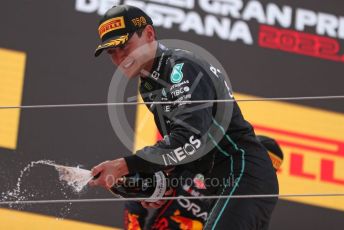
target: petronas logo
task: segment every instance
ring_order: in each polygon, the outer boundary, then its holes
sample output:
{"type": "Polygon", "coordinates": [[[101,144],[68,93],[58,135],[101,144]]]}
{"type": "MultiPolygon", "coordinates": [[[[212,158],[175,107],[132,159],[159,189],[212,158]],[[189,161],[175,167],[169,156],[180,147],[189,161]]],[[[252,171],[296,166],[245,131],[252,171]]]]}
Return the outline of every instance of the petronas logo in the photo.
{"type": "Polygon", "coordinates": [[[183,78],[183,74],[182,70],[184,63],[179,63],[181,64],[176,64],[173,68],[170,78],[171,82],[175,84],[179,83],[181,82],[183,78]]]}

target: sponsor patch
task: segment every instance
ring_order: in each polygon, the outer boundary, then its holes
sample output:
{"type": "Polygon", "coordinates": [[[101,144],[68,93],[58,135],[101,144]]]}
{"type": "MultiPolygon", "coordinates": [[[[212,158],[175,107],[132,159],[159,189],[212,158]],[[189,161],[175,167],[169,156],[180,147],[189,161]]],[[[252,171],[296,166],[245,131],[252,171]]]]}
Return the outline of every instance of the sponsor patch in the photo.
{"type": "Polygon", "coordinates": [[[99,35],[101,39],[105,34],[106,34],[112,31],[120,29],[125,28],[125,24],[123,16],[119,17],[118,17],[111,19],[107,20],[100,25],[98,29],[99,35]]]}
{"type": "Polygon", "coordinates": [[[183,190],[189,194],[193,196],[199,197],[204,195],[202,194],[198,191],[194,189],[193,189],[191,185],[184,184],[182,187],[183,190]]]}
{"type": "Polygon", "coordinates": [[[165,88],[163,88],[162,91],[162,96],[167,97],[167,94],[165,88]]]}
{"type": "MultiPolygon", "coordinates": [[[[208,218],[208,213],[205,211],[201,209],[203,208],[199,205],[188,199],[187,199],[183,196],[179,196],[180,199],[177,199],[179,205],[192,214],[194,217],[203,219],[205,222],[208,218]]],[[[197,229],[195,228],[189,228],[192,229],[197,229]]],[[[203,229],[201,228],[196,228],[199,229],[203,229]]]]}
{"type": "Polygon", "coordinates": [[[187,95],[183,95],[176,100],[175,100],[173,104],[176,105],[176,103],[178,107],[182,105],[189,104],[191,103],[181,102],[183,101],[187,101],[191,99],[191,94],[185,94],[187,95]]]}
{"type": "Polygon", "coordinates": [[[206,189],[205,184],[205,180],[203,175],[202,174],[198,174],[194,177],[193,181],[196,187],[196,188],[201,189],[206,189]]]}
{"type": "Polygon", "coordinates": [[[156,71],[153,71],[153,73],[151,75],[152,78],[156,80],[158,80],[160,76],[160,73],[156,71]]]}
{"type": "Polygon", "coordinates": [[[172,108],[171,109],[171,105],[164,105],[163,108],[164,112],[171,112],[172,108]]]}
{"type": "Polygon", "coordinates": [[[184,94],[189,92],[190,90],[191,89],[187,86],[183,87],[181,87],[176,89],[172,91],[171,92],[172,98],[178,97],[184,94]]]}
{"type": "Polygon", "coordinates": [[[140,27],[147,25],[147,23],[146,19],[142,16],[140,17],[139,17],[132,19],[132,23],[135,25],[133,26],[140,27]]]}
{"type": "Polygon", "coordinates": [[[172,165],[182,161],[189,156],[192,156],[201,146],[201,141],[193,136],[192,135],[189,139],[189,143],[186,143],[182,146],[175,149],[169,153],[163,154],[162,157],[165,165],[172,165]]]}
{"type": "Polygon", "coordinates": [[[189,81],[187,80],[182,82],[181,82],[177,84],[172,85],[170,88],[170,90],[174,90],[172,89],[177,88],[183,85],[188,84],[189,84],[189,81]]]}
{"type": "Polygon", "coordinates": [[[153,87],[150,83],[146,82],[145,81],[144,86],[147,90],[152,90],[153,88],[153,87]]]}
{"type": "Polygon", "coordinates": [[[181,82],[183,78],[183,74],[182,70],[184,63],[179,63],[181,64],[176,64],[173,68],[170,78],[171,82],[175,84],[179,83],[181,82]]]}

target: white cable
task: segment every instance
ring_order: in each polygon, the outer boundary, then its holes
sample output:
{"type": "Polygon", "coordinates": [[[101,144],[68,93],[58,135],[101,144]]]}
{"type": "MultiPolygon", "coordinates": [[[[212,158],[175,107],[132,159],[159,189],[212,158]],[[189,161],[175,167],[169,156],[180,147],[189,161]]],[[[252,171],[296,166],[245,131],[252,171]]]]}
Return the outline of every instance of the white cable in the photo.
{"type": "MultiPolygon", "coordinates": [[[[234,199],[241,199],[264,198],[287,198],[296,197],[294,198],[301,197],[344,197],[344,193],[325,193],[321,194],[273,194],[251,195],[243,195],[221,196],[201,196],[195,197],[197,196],[173,197],[164,197],[159,200],[177,200],[183,198],[192,200],[197,199],[225,199],[229,198],[234,199]]],[[[140,198],[136,197],[134,198],[116,198],[94,199],[82,199],[60,200],[42,200],[10,201],[1,201],[0,206],[7,205],[12,205],[39,204],[44,204],[67,203],[83,203],[106,202],[120,202],[129,201],[156,200],[156,198],[140,198]]]]}
{"type": "Polygon", "coordinates": [[[233,101],[240,102],[247,102],[270,101],[291,101],[314,100],[323,100],[340,99],[344,99],[344,95],[339,95],[335,96],[321,96],[299,97],[286,97],[264,98],[234,99],[212,100],[205,100],[183,101],[175,102],[171,101],[167,101],[145,102],[126,102],[104,103],[96,103],[74,104],[63,104],[41,105],[24,105],[18,106],[6,105],[0,106],[0,109],[35,109],[56,108],[60,108],[91,107],[114,106],[142,105],[160,104],[187,103],[220,103],[235,102],[233,101]]]}

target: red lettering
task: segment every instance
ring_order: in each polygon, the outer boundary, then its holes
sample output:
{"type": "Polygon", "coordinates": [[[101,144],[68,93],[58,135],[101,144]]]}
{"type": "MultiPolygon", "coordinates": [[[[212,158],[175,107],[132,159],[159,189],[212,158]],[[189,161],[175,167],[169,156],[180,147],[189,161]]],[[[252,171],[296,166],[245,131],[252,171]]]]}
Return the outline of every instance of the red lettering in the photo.
{"type": "MultiPolygon", "coordinates": [[[[273,137],[274,135],[278,135],[277,141],[282,148],[286,148],[286,150],[293,149],[297,149],[298,153],[292,152],[290,154],[290,166],[289,164],[290,175],[305,178],[310,180],[314,180],[318,178],[323,182],[344,186],[344,178],[339,178],[335,176],[335,160],[328,159],[329,157],[334,156],[344,159],[344,142],[339,140],[326,138],[308,134],[285,130],[254,124],[255,131],[267,133],[273,137]],[[304,168],[305,162],[304,155],[309,153],[312,158],[313,154],[317,154],[321,156],[319,163],[315,169],[317,171],[311,172],[305,172],[304,168]],[[291,140],[286,137],[291,137],[295,140],[291,140]],[[301,142],[301,139],[310,143],[301,142]],[[312,145],[313,142],[321,145],[312,145]]],[[[305,45],[304,50],[309,49],[305,45]]],[[[304,37],[306,41],[308,37],[304,37]]]]}
{"type": "Polygon", "coordinates": [[[120,27],[121,25],[121,20],[117,20],[115,21],[114,22],[114,26],[116,27],[120,27]]]}
{"type": "Polygon", "coordinates": [[[312,54],[317,52],[316,49],[316,43],[311,35],[305,34],[301,34],[299,38],[300,39],[299,44],[299,50],[300,54],[308,55],[312,55],[312,54]]]}
{"type": "Polygon", "coordinates": [[[344,61],[344,55],[339,55],[340,47],[339,42],[335,39],[296,31],[276,28],[271,26],[261,25],[259,33],[259,45],[262,47],[276,49],[284,51],[289,52],[310,56],[337,61],[344,61]]]}
{"type": "Polygon", "coordinates": [[[313,142],[321,143],[327,145],[331,145],[331,148],[322,147],[318,147],[307,144],[297,143],[297,141],[290,141],[282,137],[277,139],[278,143],[282,146],[291,147],[299,149],[306,151],[310,151],[315,152],[322,155],[332,155],[344,158],[344,142],[317,136],[301,133],[290,131],[273,128],[256,124],[254,124],[254,128],[258,131],[269,132],[273,136],[274,134],[279,135],[296,138],[301,140],[305,140],[313,142]]]}
{"type": "Polygon", "coordinates": [[[165,218],[161,218],[153,227],[153,229],[164,230],[170,229],[168,227],[168,220],[165,218]]]}
{"type": "Polygon", "coordinates": [[[278,49],[277,41],[278,31],[278,30],[273,27],[263,26],[260,27],[259,40],[259,44],[260,46],[269,48],[278,49]]]}
{"type": "Polygon", "coordinates": [[[344,179],[338,179],[334,177],[334,161],[330,160],[322,159],[321,162],[321,180],[325,182],[333,183],[335,184],[344,185],[344,179]]]}
{"type": "Polygon", "coordinates": [[[300,154],[291,153],[290,158],[290,174],[296,176],[305,178],[314,180],[316,177],[317,176],[310,173],[304,172],[303,165],[304,167],[304,156],[300,154]]]}
{"type": "Polygon", "coordinates": [[[288,31],[287,31],[280,33],[280,49],[283,50],[289,51],[291,50],[295,50],[297,47],[297,39],[292,32],[288,31]]]}

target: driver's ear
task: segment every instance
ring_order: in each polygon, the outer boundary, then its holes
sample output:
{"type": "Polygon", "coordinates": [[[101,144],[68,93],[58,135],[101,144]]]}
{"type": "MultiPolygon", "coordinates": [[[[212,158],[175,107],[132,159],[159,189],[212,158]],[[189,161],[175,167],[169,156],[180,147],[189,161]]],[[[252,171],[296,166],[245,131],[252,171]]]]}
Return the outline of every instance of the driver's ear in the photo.
{"type": "Polygon", "coordinates": [[[157,40],[155,39],[156,37],[155,31],[154,29],[151,25],[147,25],[145,29],[144,30],[145,36],[148,42],[151,42],[157,40]]]}

